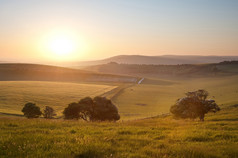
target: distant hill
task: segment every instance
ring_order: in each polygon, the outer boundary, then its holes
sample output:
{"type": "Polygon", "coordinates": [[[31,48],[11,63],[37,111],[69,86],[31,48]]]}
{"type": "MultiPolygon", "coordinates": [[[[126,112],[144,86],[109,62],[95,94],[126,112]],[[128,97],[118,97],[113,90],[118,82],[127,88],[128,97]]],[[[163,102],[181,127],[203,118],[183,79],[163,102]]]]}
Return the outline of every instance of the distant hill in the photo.
{"type": "Polygon", "coordinates": [[[76,82],[80,81],[95,82],[136,82],[138,78],[127,76],[114,75],[98,73],[81,70],[61,67],[44,65],[30,64],[14,64],[10,63],[8,64],[2,64],[4,63],[0,64],[0,81],[19,81],[17,80],[24,81],[69,81],[76,82]]]}
{"type": "Polygon", "coordinates": [[[224,62],[212,64],[192,64],[170,65],[154,65],[132,64],[119,64],[111,62],[112,63],[98,65],[90,66],[86,67],[85,70],[88,70],[102,73],[126,75],[131,75],[139,77],[147,77],[154,78],[167,77],[171,78],[176,77],[204,77],[225,76],[234,75],[238,74],[238,62],[224,62]]]}
{"type": "Polygon", "coordinates": [[[120,64],[147,64],[152,65],[150,64],[157,65],[168,65],[187,64],[199,64],[214,63],[218,63],[224,61],[238,60],[238,56],[179,56],[173,55],[155,56],[151,56],[131,55],[119,55],[121,56],[116,56],[109,58],[101,60],[91,61],[89,61],[74,63],[75,66],[88,66],[93,65],[106,64],[112,62],[116,62],[120,64]]]}

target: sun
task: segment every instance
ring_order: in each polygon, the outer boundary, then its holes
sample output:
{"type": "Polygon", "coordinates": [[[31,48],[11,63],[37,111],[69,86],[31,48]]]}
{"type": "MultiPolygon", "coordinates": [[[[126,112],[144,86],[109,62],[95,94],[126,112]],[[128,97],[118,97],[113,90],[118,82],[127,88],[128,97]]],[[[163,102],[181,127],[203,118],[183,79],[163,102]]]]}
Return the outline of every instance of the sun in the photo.
{"type": "Polygon", "coordinates": [[[38,49],[39,53],[47,60],[58,61],[70,61],[75,60],[79,58],[84,55],[87,50],[86,44],[84,39],[82,37],[79,32],[73,30],[69,30],[57,29],[45,33],[42,36],[39,40],[38,49]]]}
{"type": "Polygon", "coordinates": [[[48,45],[50,51],[56,55],[64,57],[67,56],[71,55],[75,50],[76,48],[76,44],[74,40],[68,36],[64,35],[58,35],[53,37],[47,42],[49,42],[48,45]]]}

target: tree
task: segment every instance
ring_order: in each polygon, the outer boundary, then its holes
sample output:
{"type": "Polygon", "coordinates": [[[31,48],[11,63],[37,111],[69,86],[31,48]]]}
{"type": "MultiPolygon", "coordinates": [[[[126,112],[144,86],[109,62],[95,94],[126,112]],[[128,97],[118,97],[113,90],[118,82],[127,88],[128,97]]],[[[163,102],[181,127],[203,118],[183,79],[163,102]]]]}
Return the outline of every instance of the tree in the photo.
{"type": "Polygon", "coordinates": [[[71,103],[64,111],[65,119],[82,119],[86,121],[107,121],[105,120],[112,121],[116,121],[120,119],[120,116],[116,107],[111,101],[103,97],[96,97],[93,99],[89,97],[87,97],[82,99],[77,103],[71,103]]]}
{"type": "Polygon", "coordinates": [[[214,112],[214,113],[220,110],[219,106],[215,103],[215,100],[207,99],[208,95],[209,95],[207,91],[203,90],[197,90],[199,91],[190,92],[186,93],[186,97],[177,100],[177,101],[175,105],[171,106],[170,111],[175,117],[184,118],[191,118],[193,119],[199,117],[201,121],[204,121],[205,114],[209,112],[214,112]]]}
{"type": "Polygon", "coordinates": [[[32,103],[28,102],[30,103],[26,103],[22,110],[22,111],[27,118],[36,118],[41,117],[39,116],[43,113],[39,110],[41,109],[37,106],[35,105],[37,104],[32,103]]]}
{"type": "Polygon", "coordinates": [[[105,120],[112,121],[116,121],[120,119],[120,115],[118,114],[118,110],[116,106],[108,99],[104,97],[96,97],[92,100],[94,101],[94,105],[93,109],[92,118],[90,119],[94,120],[107,121],[105,120]]]}
{"type": "Polygon", "coordinates": [[[56,116],[54,109],[52,107],[46,106],[43,113],[44,118],[51,119],[54,117],[52,116],[56,116]]]}
{"type": "Polygon", "coordinates": [[[75,103],[70,103],[67,108],[65,108],[63,112],[65,119],[79,119],[80,118],[79,113],[79,107],[78,103],[77,103],[73,102],[75,103]]]}
{"type": "Polygon", "coordinates": [[[86,121],[91,121],[93,116],[92,116],[94,112],[94,102],[92,98],[90,97],[86,97],[82,99],[78,102],[79,108],[78,110],[80,119],[82,119],[86,121]]]}

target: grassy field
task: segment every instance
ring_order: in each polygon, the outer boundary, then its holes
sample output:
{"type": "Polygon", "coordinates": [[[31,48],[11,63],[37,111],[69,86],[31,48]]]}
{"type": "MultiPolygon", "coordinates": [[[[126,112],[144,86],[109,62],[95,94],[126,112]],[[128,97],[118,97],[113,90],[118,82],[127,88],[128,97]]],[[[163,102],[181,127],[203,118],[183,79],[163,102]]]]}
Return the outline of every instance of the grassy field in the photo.
{"type": "Polygon", "coordinates": [[[173,81],[163,81],[154,82],[157,80],[149,80],[139,85],[137,84],[128,88],[124,89],[123,91],[119,92],[120,94],[113,98],[114,103],[117,105],[122,116],[122,118],[131,119],[154,116],[159,114],[168,113],[170,108],[175,102],[179,98],[183,97],[186,92],[190,91],[194,91],[199,89],[203,89],[207,90],[210,94],[210,99],[215,99],[218,105],[224,105],[224,106],[233,104],[238,103],[238,86],[237,82],[238,80],[238,76],[227,76],[229,77],[198,78],[194,79],[194,78],[183,80],[174,79],[173,81]]]}
{"type": "Polygon", "coordinates": [[[102,122],[97,122],[91,123],[76,121],[33,119],[0,116],[0,157],[4,158],[13,157],[31,157],[38,158],[42,157],[68,158],[72,157],[85,158],[138,158],[155,157],[200,158],[234,158],[238,157],[238,107],[226,107],[216,114],[210,114],[205,118],[205,122],[201,122],[196,120],[174,120],[171,116],[159,117],[133,121],[127,121],[114,123],[102,122]]]}
{"type": "Polygon", "coordinates": [[[201,78],[181,80],[171,80],[145,79],[141,85],[133,84],[119,83],[98,85],[99,83],[88,84],[76,83],[50,82],[20,81],[15,82],[5,81],[0,82],[1,91],[0,92],[0,112],[15,114],[22,114],[21,110],[24,104],[30,101],[36,103],[43,108],[46,104],[55,108],[59,116],[62,116],[62,111],[69,103],[77,101],[86,96],[91,96],[102,95],[112,99],[113,103],[118,107],[121,119],[126,120],[131,119],[129,120],[154,116],[161,114],[168,113],[171,105],[173,105],[178,98],[183,97],[185,92],[201,89],[206,89],[210,94],[210,98],[215,99],[219,105],[230,105],[238,102],[238,76],[228,76],[230,77],[208,78],[201,78]]]}
{"type": "Polygon", "coordinates": [[[57,119],[47,120],[42,118],[36,119],[28,119],[11,115],[0,114],[0,157],[6,158],[11,157],[53,157],[58,158],[62,157],[91,158],[136,158],[157,157],[210,158],[238,158],[238,107],[233,105],[238,103],[238,76],[222,76],[224,77],[200,78],[188,78],[185,80],[174,78],[170,80],[147,79],[141,84],[119,83],[109,84],[87,83],[46,82],[34,81],[1,81],[0,84],[1,89],[0,94],[0,112],[4,113],[21,114],[21,109],[26,102],[33,102],[42,107],[48,105],[55,108],[59,116],[62,115],[62,111],[69,103],[77,101],[86,96],[95,96],[99,95],[106,96],[114,102],[118,108],[122,119],[117,122],[86,122],[73,120],[69,121],[61,119],[57,119]],[[192,91],[199,89],[205,89],[210,93],[210,97],[215,99],[222,109],[221,111],[215,114],[210,114],[205,117],[205,122],[201,122],[197,120],[175,120],[169,115],[157,115],[167,113],[171,105],[175,103],[176,99],[184,96],[187,91],[192,91]],[[141,119],[153,116],[157,117],[143,119],[141,119]]]}
{"type": "Polygon", "coordinates": [[[69,103],[78,101],[82,98],[88,96],[94,97],[105,93],[117,87],[115,86],[106,85],[88,84],[71,83],[57,82],[23,81],[1,81],[0,84],[1,89],[0,92],[0,112],[5,113],[18,114],[22,114],[21,110],[26,102],[31,102],[35,103],[42,108],[45,106],[50,106],[54,108],[59,116],[62,115],[63,110],[69,103]]]}
{"type": "Polygon", "coordinates": [[[134,83],[137,79],[136,77],[128,76],[114,75],[108,74],[98,73],[87,71],[77,69],[73,69],[64,67],[52,66],[48,65],[30,64],[18,63],[20,64],[14,63],[0,63],[0,81],[44,81],[65,82],[109,82],[113,83],[117,82],[128,83],[134,83]]]}

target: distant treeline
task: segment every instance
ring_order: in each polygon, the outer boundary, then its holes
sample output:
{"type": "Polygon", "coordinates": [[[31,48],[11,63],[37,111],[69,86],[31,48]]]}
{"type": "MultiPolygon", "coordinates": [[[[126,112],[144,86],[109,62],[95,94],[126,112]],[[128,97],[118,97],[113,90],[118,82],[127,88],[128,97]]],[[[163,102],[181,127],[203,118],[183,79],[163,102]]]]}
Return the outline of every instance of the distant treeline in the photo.
{"type": "Polygon", "coordinates": [[[238,61],[234,60],[236,61],[224,61],[219,63],[219,65],[237,65],[238,63],[238,61]]]}
{"type": "Polygon", "coordinates": [[[237,65],[238,61],[224,61],[224,62],[208,64],[189,64],[167,65],[157,65],[149,64],[151,65],[145,64],[120,64],[115,62],[111,62],[107,64],[92,66],[86,68],[87,70],[91,70],[96,71],[102,73],[116,74],[125,75],[141,76],[146,77],[171,77],[175,76],[180,77],[178,76],[185,77],[203,77],[223,75],[230,75],[233,73],[226,71],[226,70],[222,68],[222,66],[231,65],[237,65]]]}
{"type": "Polygon", "coordinates": [[[97,71],[102,73],[121,74],[150,77],[163,76],[193,76],[210,75],[214,75],[214,72],[217,73],[216,64],[204,64],[198,65],[190,64],[170,65],[155,65],[135,64],[118,64],[114,62],[111,62],[111,63],[100,65],[88,67],[87,70],[92,70],[97,71]]]}

